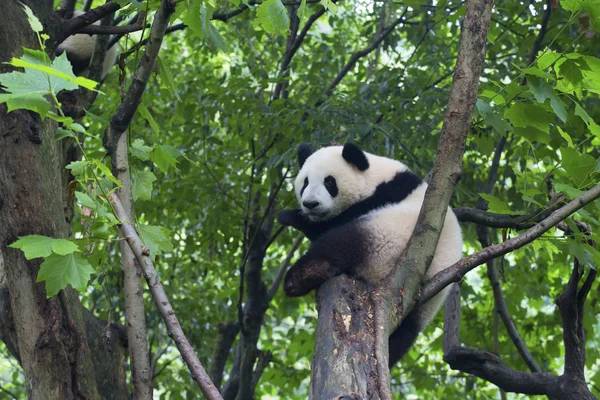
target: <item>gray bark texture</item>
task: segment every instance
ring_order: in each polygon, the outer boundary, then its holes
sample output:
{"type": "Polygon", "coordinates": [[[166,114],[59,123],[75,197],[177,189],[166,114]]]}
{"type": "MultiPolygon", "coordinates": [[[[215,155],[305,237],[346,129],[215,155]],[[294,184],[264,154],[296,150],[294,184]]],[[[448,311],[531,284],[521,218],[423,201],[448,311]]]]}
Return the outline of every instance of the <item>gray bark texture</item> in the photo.
{"type": "MultiPolygon", "coordinates": [[[[5,105],[0,105],[0,199],[0,264],[2,304],[9,300],[10,307],[0,308],[0,337],[22,366],[26,381],[28,396],[32,399],[127,399],[128,395],[123,367],[124,355],[118,332],[111,331],[110,340],[104,340],[106,323],[101,322],[83,308],[75,291],[68,288],[52,298],[47,298],[44,285],[36,283],[37,273],[42,259],[26,260],[22,251],[7,247],[20,236],[36,234],[58,238],[68,236],[68,228],[63,210],[64,192],[61,177],[64,160],[61,147],[54,139],[57,126],[50,120],[42,121],[37,115],[24,110],[19,110],[8,113],[5,105]]],[[[15,0],[7,0],[0,8],[0,63],[22,54],[22,47],[38,48],[37,40],[30,28],[21,4],[15,0]]],[[[51,15],[53,2],[39,0],[28,3],[51,36],[56,31],[51,15]]],[[[9,66],[0,64],[0,72],[8,72],[9,66]]]]}

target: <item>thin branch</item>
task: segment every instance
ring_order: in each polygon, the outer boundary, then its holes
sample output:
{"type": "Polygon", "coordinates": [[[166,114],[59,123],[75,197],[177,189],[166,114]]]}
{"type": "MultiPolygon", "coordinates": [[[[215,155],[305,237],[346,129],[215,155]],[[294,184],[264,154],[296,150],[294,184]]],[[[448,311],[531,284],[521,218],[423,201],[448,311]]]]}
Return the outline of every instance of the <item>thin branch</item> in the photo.
{"type": "Polygon", "coordinates": [[[167,327],[168,333],[175,343],[184,361],[190,370],[192,377],[197,383],[205,396],[210,400],[222,400],[221,395],[208,376],[184,333],[166,294],[160,282],[152,261],[148,255],[148,250],[143,245],[137,233],[130,222],[124,209],[117,195],[113,193],[109,197],[116,213],[121,222],[119,227],[123,235],[133,251],[140,265],[149,288],[157,308],[167,327]]]}
{"type": "Polygon", "coordinates": [[[63,27],[63,35],[59,41],[60,42],[64,41],[68,37],[78,32],[85,27],[92,25],[93,23],[114,12],[122,7],[116,2],[109,2],[103,5],[74,18],[72,18],[64,22],[63,27]]]}
{"type": "Polygon", "coordinates": [[[94,0],[85,0],[83,8],[83,11],[88,12],[91,8],[93,1],[94,0]]]}
{"type": "Polygon", "coordinates": [[[492,228],[508,228],[517,230],[521,230],[533,227],[538,223],[549,216],[553,212],[562,207],[566,202],[566,196],[560,194],[550,200],[546,206],[537,210],[531,214],[523,215],[498,214],[481,210],[476,208],[462,207],[452,209],[460,222],[470,222],[485,226],[492,228]]]}
{"type": "MultiPolygon", "coordinates": [[[[511,318],[503,293],[494,259],[492,259],[488,261],[488,269],[487,274],[491,284],[494,296],[496,312],[501,318],[510,338],[528,367],[533,372],[542,372],[541,368],[538,365],[520,336],[511,318]]],[[[486,247],[490,245],[489,240],[489,232],[488,234],[488,240],[483,242],[482,245],[486,247]]]]}
{"type": "Polygon", "coordinates": [[[555,211],[549,216],[526,232],[519,235],[504,242],[487,247],[478,252],[465,257],[450,267],[439,273],[425,283],[418,304],[422,304],[431,298],[451,283],[460,281],[465,274],[488,260],[508,253],[522,247],[536,239],[563,220],[596,199],[600,198],[600,185],[597,185],[569,203],[555,211]]]}
{"type": "Polygon", "coordinates": [[[334,88],[335,88],[354,66],[358,60],[367,55],[377,48],[382,41],[394,30],[394,28],[405,21],[405,16],[407,13],[409,8],[407,7],[399,18],[398,18],[389,26],[383,29],[383,31],[374,38],[370,45],[363,49],[355,52],[326,89],[321,96],[330,96],[334,88]]]}
{"type": "Polygon", "coordinates": [[[81,29],[78,33],[92,34],[105,35],[118,34],[122,35],[142,30],[144,27],[137,25],[110,26],[109,26],[90,25],[81,29]]]}
{"type": "Polygon", "coordinates": [[[294,254],[301,244],[304,238],[304,234],[299,234],[294,241],[283,262],[275,278],[272,283],[267,292],[267,305],[272,300],[276,293],[282,280],[289,265],[294,254]]]}
{"type": "Polygon", "coordinates": [[[110,130],[110,134],[105,143],[105,147],[112,153],[116,147],[118,141],[129,125],[137,109],[151,73],[154,68],[170,17],[174,10],[171,2],[167,0],[163,0],[153,22],[149,37],[150,44],[146,47],[144,57],[142,57],[131,84],[117,112],[111,119],[110,130]]]}
{"type": "Polygon", "coordinates": [[[73,14],[77,0],[63,0],[61,3],[60,7],[60,11],[62,12],[63,17],[68,17],[70,18],[73,14]]]}

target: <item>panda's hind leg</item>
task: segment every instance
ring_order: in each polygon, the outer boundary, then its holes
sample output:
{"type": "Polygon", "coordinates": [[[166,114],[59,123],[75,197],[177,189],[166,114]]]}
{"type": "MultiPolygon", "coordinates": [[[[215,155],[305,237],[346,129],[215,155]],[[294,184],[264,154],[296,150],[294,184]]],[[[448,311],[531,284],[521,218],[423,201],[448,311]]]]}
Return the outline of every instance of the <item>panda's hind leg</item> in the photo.
{"type": "Polygon", "coordinates": [[[418,313],[412,311],[402,322],[400,326],[389,336],[389,368],[391,368],[406,354],[415,341],[421,330],[421,325],[419,321],[418,313]]]}
{"type": "Polygon", "coordinates": [[[284,282],[284,290],[287,296],[302,296],[317,288],[327,280],[343,273],[352,274],[353,269],[359,266],[363,261],[366,253],[365,240],[360,224],[356,223],[348,223],[327,232],[314,241],[309,249],[287,272],[284,282]]]}

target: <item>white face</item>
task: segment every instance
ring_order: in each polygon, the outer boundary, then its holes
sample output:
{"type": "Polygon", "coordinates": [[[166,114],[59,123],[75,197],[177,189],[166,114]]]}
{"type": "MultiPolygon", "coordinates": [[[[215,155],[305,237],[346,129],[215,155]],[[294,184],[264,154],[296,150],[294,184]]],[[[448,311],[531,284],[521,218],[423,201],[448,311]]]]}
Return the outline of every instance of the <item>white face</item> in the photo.
{"type": "Polygon", "coordinates": [[[295,192],[303,212],[312,221],[327,220],[333,218],[364,197],[366,189],[365,173],[359,170],[342,158],[342,146],[335,146],[323,148],[314,153],[306,160],[295,181],[295,192]]]}

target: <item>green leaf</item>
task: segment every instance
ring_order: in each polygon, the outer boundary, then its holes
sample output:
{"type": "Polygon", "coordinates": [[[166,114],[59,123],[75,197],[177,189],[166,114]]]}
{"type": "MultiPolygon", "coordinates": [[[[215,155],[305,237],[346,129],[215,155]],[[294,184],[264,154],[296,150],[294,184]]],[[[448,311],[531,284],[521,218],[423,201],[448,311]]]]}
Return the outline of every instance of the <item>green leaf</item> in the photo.
{"type": "Polygon", "coordinates": [[[563,103],[550,86],[545,82],[541,80],[534,78],[529,78],[528,83],[529,87],[538,102],[543,103],[549,98],[551,101],[551,106],[556,114],[561,120],[566,123],[568,114],[563,103]]]}
{"type": "Polygon", "coordinates": [[[219,33],[216,28],[211,22],[213,7],[208,4],[208,8],[204,5],[199,6],[195,2],[187,11],[184,15],[183,18],[184,23],[189,27],[191,31],[199,37],[205,40],[212,49],[219,49],[223,51],[228,51],[227,46],[224,40],[219,33]]]}
{"type": "Polygon", "coordinates": [[[86,289],[90,277],[95,271],[86,259],[81,254],[53,255],[46,258],[40,266],[36,282],[40,282],[45,281],[46,291],[48,297],[54,296],[61,290],[70,285],[77,290],[82,291],[86,289]]]}
{"type": "Polygon", "coordinates": [[[280,0],[265,0],[257,9],[254,25],[262,27],[262,29],[269,33],[285,35],[288,31],[289,27],[289,18],[285,7],[280,0]]]}
{"type": "Polygon", "coordinates": [[[149,160],[149,154],[152,150],[152,147],[144,145],[144,139],[135,139],[129,148],[129,152],[135,157],[143,161],[149,160]]]}
{"type": "Polygon", "coordinates": [[[509,119],[514,126],[523,127],[532,126],[544,132],[549,134],[549,128],[554,116],[540,106],[535,104],[521,103],[520,102],[514,104],[504,112],[504,117],[509,119]]]}
{"type": "Polygon", "coordinates": [[[593,157],[588,154],[582,154],[575,149],[569,148],[561,148],[562,162],[562,166],[569,174],[571,179],[578,185],[582,183],[594,169],[597,161],[593,157]]]}
{"type": "Polygon", "coordinates": [[[115,178],[109,168],[105,165],[99,160],[98,159],[94,159],[93,161],[96,166],[108,179],[114,183],[119,187],[121,187],[122,186],[118,179],[115,178]]]}
{"type": "Polygon", "coordinates": [[[180,103],[182,101],[179,95],[177,90],[177,86],[173,78],[173,76],[170,70],[167,66],[167,64],[163,62],[159,55],[158,59],[158,63],[160,70],[160,75],[163,82],[180,103]]]}
{"type": "Polygon", "coordinates": [[[307,5],[306,0],[301,0],[300,6],[298,9],[297,14],[300,21],[300,22],[304,22],[304,18],[306,17],[306,11],[307,5]]]}
{"type": "Polygon", "coordinates": [[[563,183],[554,183],[554,188],[558,191],[566,194],[569,198],[573,199],[577,197],[578,197],[584,193],[585,192],[576,188],[571,185],[563,183]]]}
{"type": "Polygon", "coordinates": [[[176,169],[177,159],[181,154],[177,150],[170,146],[158,145],[160,146],[156,146],[153,152],[153,160],[159,169],[165,173],[167,172],[170,166],[176,169]]]}
{"type": "Polygon", "coordinates": [[[331,0],[321,0],[320,4],[326,9],[330,11],[331,13],[336,14],[338,9],[338,6],[331,0]]]}
{"type": "Polygon", "coordinates": [[[526,68],[523,68],[522,71],[524,74],[535,76],[543,79],[554,80],[556,80],[554,76],[541,70],[540,68],[536,67],[530,67],[526,68]]]}
{"type": "Polygon", "coordinates": [[[492,195],[484,193],[479,193],[480,196],[488,202],[488,210],[491,212],[514,215],[520,213],[511,210],[507,203],[497,198],[492,195]]]}
{"type": "Polygon", "coordinates": [[[88,161],[73,161],[66,166],[67,169],[71,169],[71,173],[75,176],[79,177],[80,176],[84,173],[85,169],[91,163],[88,161]]]}
{"type": "Polygon", "coordinates": [[[539,57],[537,61],[537,66],[538,64],[539,69],[543,71],[549,67],[562,57],[562,55],[554,51],[550,50],[547,47],[539,57]]]}
{"type": "Polygon", "coordinates": [[[202,23],[202,29],[206,39],[209,45],[213,50],[217,49],[225,52],[229,50],[226,43],[216,28],[211,21],[213,11],[212,7],[205,8],[204,6],[200,6],[200,16],[202,23]]]}
{"type": "Polygon", "coordinates": [[[582,244],[572,239],[568,239],[567,244],[569,249],[569,253],[575,257],[583,264],[595,270],[600,260],[600,255],[597,250],[590,246],[586,244],[582,244]]]}
{"type": "Polygon", "coordinates": [[[138,228],[138,232],[142,241],[148,248],[152,257],[159,254],[174,250],[169,237],[170,233],[168,229],[159,226],[139,225],[138,228]]]}
{"type": "Polygon", "coordinates": [[[141,171],[134,174],[133,184],[132,188],[132,192],[134,201],[138,200],[150,200],[152,193],[152,184],[156,179],[155,175],[149,171],[141,171]]]}
{"type": "Polygon", "coordinates": [[[66,239],[56,239],[39,235],[28,235],[20,238],[8,247],[21,249],[28,260],[40,257],[49,257],[53,252],[60,255],[65,255],[80,251],[77,246],[77,245],[71,241],[66,239]]]}
{"type": "Polygon", "coordinates": [[[565,9],[572,12],[573,13],[578,11],[582,9],[583,8],[584,0],[560,0],[560,5],[565,9]]]}
{"type": "Polygon", "coordinates": [[[155,133],[159,133],[160,132],[160,128],[152,116],[150,112],[144,104],[139,104],[138,109],[143,118],[147,120],[152,129],[155,133]]]}
{"type": "Polygon", "coordinates": [[[514,129],[514,133],[519,136],[526,138],[529,142],[533,143],[534,142],[538,142],[546,144],[550,143],[550,135],[537,129],[532,127],[528,127],[524,128],[522,127],[518,127],[514,129]]]}
{"type": "Polygon", "coordinates": [[[557,66],[557,71],[558,75],[563,77],[569,82],[574,85],[576,85],[581,82],[583,76],[581,71],[580,66],[577,61],[573,60],[567,60],[561,64],[557,66]]]}
{"type": "Polygon", "coordinates": [[[34,15],[32,10],[26,5],[22,3],[21,4],[27,16],[27,19],[33,31],[37,33],[42,32],[43,32],[43,26],[37,17],[34,15]]]}
{"type": "Polygon", "coordinates": [[[575,115],[581,117],[588,127],[588,128],[593,135],[600,137],[600,127],[587,113],[576,101],[575,103],[575,115]]]}
{"type": "Polygon", "coordinates": [[[574,145],[571,136],[563,130],[560,126],[556,126],[557,129],[559,133],[567,142],[570,148],[574,148],[574,145]]]}

